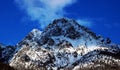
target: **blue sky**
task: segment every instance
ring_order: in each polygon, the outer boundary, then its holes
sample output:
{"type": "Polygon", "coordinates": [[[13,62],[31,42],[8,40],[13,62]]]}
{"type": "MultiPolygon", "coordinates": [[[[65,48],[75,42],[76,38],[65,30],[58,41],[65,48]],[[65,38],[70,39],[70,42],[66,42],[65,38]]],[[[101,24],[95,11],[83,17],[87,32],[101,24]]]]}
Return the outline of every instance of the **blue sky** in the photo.
{"type": "Polygon", "coordinates": [[[58,18],[64,17],[73,18],[78,21],[79,20],[80,20],[79,22],[83,25],[87,26],[88,27],[93,31],[98,34],[102,35],[102,36],[111,38],[112,41],[116,43],[120,43],[120,0],[51,0],[51,2],[48,1],[50,0],[1,0],[0,3],[0,43],[9,44],[14,45],[23,39],[33,28],[44,29],[44,27],[48,25],[48,23],[52,21],[53,19],[58,18]],[[49,17],[45,16],[47,15],[51,15],[49,17]]]}

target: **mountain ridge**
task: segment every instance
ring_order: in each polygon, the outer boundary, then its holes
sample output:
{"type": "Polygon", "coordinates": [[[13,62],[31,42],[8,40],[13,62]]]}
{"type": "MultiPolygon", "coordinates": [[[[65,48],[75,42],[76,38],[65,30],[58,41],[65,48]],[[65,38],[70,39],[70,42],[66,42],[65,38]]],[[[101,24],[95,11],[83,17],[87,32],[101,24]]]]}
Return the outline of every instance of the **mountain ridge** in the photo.
{"type": "MultiPolygon", "coordinates": [[[[37,70],[52,70],[50,69],[57,70],[61,69],[66,70],[66,69],[71,70],[81,70],[85,68],[86,70],[92,68],[92,67],[97,68],[101,67],[104,68],[104,66],[108,66],[112,63],[118,65],[118,69],[120,60],[119,56],[120,50],[119,45],[112,43],[110,39],[108,38],[104,39],[102,36],[98,36],[93,32],[87,28],[78,24],[75,20],[64,18],[60,18],[62,19],[57,19],[55,20],[46,27],[45,30],[41,31],[37,30],[39,29],[34,29],[20,42],[16,45],[16,49],[13,58],[11,59],[9,64],[16,69],[20,70],[24,69],[37,70]],[[102,61],[103,65],[100,64],[102,61]]],[[[100,69],[95,69],[98,70],[100,69]]],[[[112,68],[112,65],[111,66],[112,68]]]]}

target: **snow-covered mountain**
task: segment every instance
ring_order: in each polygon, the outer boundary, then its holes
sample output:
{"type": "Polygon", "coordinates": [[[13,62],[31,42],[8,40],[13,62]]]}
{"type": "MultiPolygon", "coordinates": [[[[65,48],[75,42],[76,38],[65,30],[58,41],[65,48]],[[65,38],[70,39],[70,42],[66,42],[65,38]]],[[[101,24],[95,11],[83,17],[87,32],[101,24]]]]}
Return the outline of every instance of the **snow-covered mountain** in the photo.
{"type": "Polygon", "coordinates": [[[12,59],[10,58],[12,58],[14,54],[15,48],[14,46],[10,46],[10,45],[7,46],[3,44],[0,44],[0,62],[2,62],[8,64],[10,62],[8,61],[12,59]]]}
{"type": "MultiPolygon", "coordinates": [[[[102,36],[98,36],[93,32],[89,29],[85,27],[80,25],[74,20],[65,18],[60,18],[62,19],[57,19],[55,20],[46,27],[44,31],[41,31],[37,29],[33,29],[21,42],[17,44],[16,49],[14,52],[14,57],[11,59],[9,64],[16,69],[23,70],[23,69],[38,70],[57,70],[61,69],[66,70],[85,70],[90,69],[94,67],[95,68],[104,68],[108,66],[108,67],[119,68],[120,64],[120,52],[119,45],[115,44],[113,44],[109,38],[104,39],[102,36]]],[[[98,69],[94,69],[96,70],[98,69]]]]}

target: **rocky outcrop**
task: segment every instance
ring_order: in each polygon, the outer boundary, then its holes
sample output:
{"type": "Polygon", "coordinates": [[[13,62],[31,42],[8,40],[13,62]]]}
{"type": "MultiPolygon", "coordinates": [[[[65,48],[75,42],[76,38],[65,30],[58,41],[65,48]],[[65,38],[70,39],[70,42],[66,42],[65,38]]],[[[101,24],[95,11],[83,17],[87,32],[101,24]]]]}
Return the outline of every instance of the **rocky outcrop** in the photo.
{"type": "Polygon", "coordinates": [[[6,46],[2,44],[0,46],[0,62],[2,62],[8,64],[10,59],[12,58],[14,54],[15,48],[14,46],[6,46]]]}

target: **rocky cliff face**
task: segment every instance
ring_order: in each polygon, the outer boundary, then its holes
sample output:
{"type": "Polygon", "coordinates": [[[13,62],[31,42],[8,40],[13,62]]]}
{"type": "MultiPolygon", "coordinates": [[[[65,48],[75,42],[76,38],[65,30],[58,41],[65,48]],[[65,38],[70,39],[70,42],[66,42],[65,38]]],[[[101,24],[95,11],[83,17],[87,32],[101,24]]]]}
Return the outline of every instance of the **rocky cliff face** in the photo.
{"type": "Polygon", "coordinates": [[[0,62],[2,62],[8,64],[9,63],[9,59],[10,61],[12,57],[13,57],[15,49],[17,49],[13,46],[9,46],[11,45],[7,46],[3,45],[5,44],[0,44],[0,62]]]}
{"type": "Polygon", "coordinates": [[[101,36],[98,36],[93,32],[87,28],[78,24],[75,20],[67,19],[63,18],[61,19],[57,19],[55,20],[47,26],[43,32],[42,32],[36,29],[33,29],[19,44],[18,42],[17,48],[15,51],[16,53],[10,62],[10,66],[14,67],[16,69],[21,70],[25,69],[36,70],[57,70],[61,69],[66,70],[82,70],[96,68],[95,70],[100,69],[98,68],[112,67],[113,69],[115,68],[119,68],[120,64],[120,59],[119,55],[120,55],[119,45],[113,44],[109,38],[105,39],[101,36]]]}

